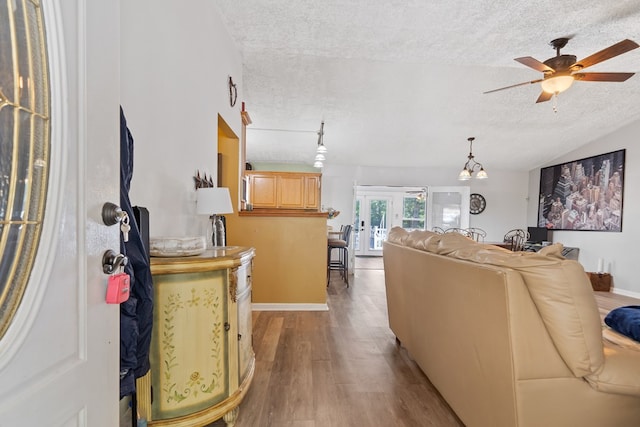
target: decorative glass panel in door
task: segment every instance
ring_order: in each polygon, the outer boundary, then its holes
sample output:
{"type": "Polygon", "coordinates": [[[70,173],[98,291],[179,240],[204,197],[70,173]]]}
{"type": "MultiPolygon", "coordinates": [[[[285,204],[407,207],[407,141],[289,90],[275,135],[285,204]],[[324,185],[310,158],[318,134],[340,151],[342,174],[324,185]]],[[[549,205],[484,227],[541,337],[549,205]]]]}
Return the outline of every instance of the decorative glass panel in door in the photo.
{"type": "Polygon", "coordinates": [[[35,2],[12,1],[0,5],[0,322],[0,339],[5,334],[22,299],[34,262],[41,234],[45,208],[50,151],[50,93],[44,20],[40,6],[35,2]]]}
{"type": "Polygon", "coordinates": [[[452,228],[469,228],[469,201],[470,191],[469,187],[429,187],[427,201],[427,226],[430,231],[435,227],[439,227],[445,230],[452,228]]]}
{"type": "Polygon", "coordinates": [[[361,220],[361,203],[363,199],[361,197],[357,197],[355,203],[355,215],[353,231],[353,247],[355,252],[359,253],[361,249],[360,244],[360,240],[361,232],[364,228],[364,224],[361,220]]]}
{"type": "Polygon", "coordinates": [[[365,238],[366,245],[364,248],[364,255],[382,255],[382,243],[386,240],[388,227],[389,214],[391,213],[391,197],[373,197],[365,196],[367,212],[366,220],[369,225],[366,229],[365,238]]]}

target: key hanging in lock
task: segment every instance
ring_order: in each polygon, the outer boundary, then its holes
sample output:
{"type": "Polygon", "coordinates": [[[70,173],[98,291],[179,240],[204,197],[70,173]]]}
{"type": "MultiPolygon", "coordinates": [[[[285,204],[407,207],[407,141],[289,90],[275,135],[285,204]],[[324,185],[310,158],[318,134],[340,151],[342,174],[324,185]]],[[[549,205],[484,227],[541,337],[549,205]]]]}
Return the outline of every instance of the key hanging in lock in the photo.
{"type": "Polygon", "coordinates": [[[131,228],[129,224],[129,217],[127,213],[123,211],[123,215],[120,221],[121,225],[120,226],[123,237],[124,242],[128,242],[128,237],[130,229],[131,228]]]}

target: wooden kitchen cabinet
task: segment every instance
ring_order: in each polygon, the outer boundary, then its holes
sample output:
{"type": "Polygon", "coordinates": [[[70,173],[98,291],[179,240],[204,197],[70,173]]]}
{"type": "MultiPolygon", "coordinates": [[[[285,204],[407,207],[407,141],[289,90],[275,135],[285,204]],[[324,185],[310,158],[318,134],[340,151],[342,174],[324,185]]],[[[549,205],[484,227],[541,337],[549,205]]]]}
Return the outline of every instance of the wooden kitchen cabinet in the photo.
{"type": "Polygon", "coordinates": [[[154,316],[150,356],[151,370],[137,382],[139,413],[147,419],[149,426],[195,427],[207,425],[222,417],[229,427],[235,426],[239,406],[252,380],[255,367],[255,357],[252,344],[251,279],[254,248],[227,247],[207,251],[202,255],[187,257],[151,258],[151,269],[154,285],[154,316]]]}
{"type": "Polygon", "coordinates": [[[308,209],[320,209],[320,190],[321,186],[320,179],[320,174],[306,175],[304,183],[306,188],[304,198],[305,196],[305,207],[308,209]]]}
{"type": "Polygon", "coordinates": [[[249,180],[249,189],[250,201],[254,209],[268,208],[273,209],[297,209],[318,210],[320,205],[321,173],[284,172],[245,172],[249,180]]]}
{"type": "Polygon", "coordinates": [[[249,173],[247,171],[246,175],[249,179],[249,188],[250,202],[254,208],[278,208],[278,203],[277,195],[278,193],[278,184],[276,175],[264,173],[259,174],[249,173]]]}

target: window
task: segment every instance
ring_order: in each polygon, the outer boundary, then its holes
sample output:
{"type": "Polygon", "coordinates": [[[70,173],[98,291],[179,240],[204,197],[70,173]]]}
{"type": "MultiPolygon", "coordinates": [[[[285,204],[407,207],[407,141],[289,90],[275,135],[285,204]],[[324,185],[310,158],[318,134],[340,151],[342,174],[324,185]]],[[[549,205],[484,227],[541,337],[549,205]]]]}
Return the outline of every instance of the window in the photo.
{"type": "Polygon", "coordinates": [[[426,201],[425,192],[415,194],[408,194],[403,197],[403,209],[402,228],[409,230],[414,230],[416,229],[425,230],[426,213],[426,201]]]}

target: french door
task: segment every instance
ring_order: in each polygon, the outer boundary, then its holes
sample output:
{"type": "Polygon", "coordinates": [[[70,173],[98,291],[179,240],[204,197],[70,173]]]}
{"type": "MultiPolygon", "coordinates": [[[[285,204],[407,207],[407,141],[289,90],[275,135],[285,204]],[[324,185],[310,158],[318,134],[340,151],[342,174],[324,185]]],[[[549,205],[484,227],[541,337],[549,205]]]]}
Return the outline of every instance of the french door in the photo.
{"type": "Polygon", "coordinates": [[[451,228],[469,228],[469,200],[470,188],[463,186],[441,187],[418,187],[356,186],[355,190],[353,252],[357,256],[377,256],[382,255],[382,244],[387,238],[388,231],[395,226],[401,227],[408,230],[421,229],[432,230],[437,227],[445,230],[451,228]]]}
{"type": "Polygon", "coordinates": [[[355,255],[372,256],[382,256],[382,243],[386,240],[388,231],[390,227],[393,208],[392,196],[370,194],[372,195],[362,195],[356,196],[354,244],[355,255]]]}

